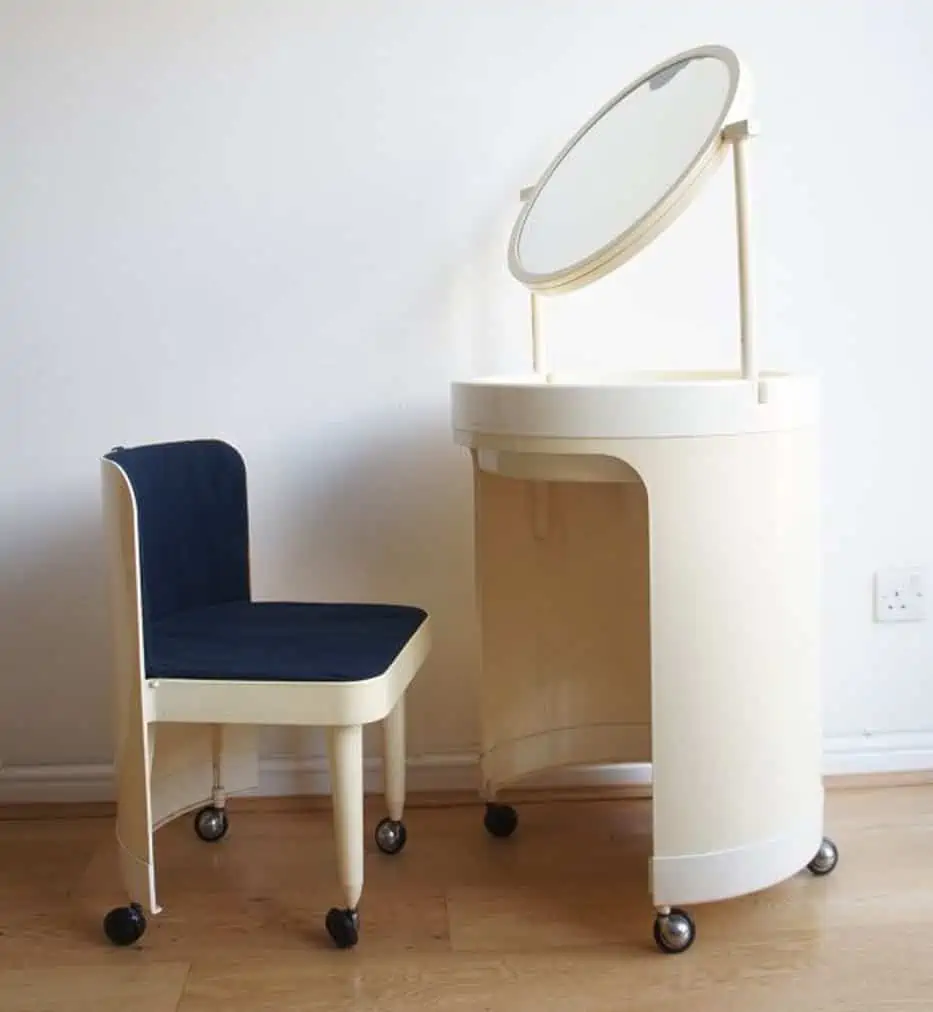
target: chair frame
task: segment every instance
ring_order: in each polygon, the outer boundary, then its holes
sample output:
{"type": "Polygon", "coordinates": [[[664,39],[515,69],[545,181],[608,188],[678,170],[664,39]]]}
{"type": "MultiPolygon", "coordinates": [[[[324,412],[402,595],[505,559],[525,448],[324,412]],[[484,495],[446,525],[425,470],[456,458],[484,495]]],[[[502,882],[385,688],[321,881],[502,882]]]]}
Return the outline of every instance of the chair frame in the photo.
{"type": "Polygon", "coordinates": [[[215,841],[227,833],[226,797],[259,789],[258,728],[265,725],[326,727],[338,877],[344,905],[329,909],[325,927],[341,949],[357,944],[364,873],[363,725],[382,721],[384,738],[384,792],[388,815],[376,828],[376,842],[385,853],[400,852],[406,838],[403,815],[406,792],[405,693],[432,647],[429,614],[386,671],[371,679],[347,682],[212,680],[146,676],[138,514],[132,482],[117,461],[101,458],[101,481],[111,616],[115,736],[116,831],[121,877],[130,905],[113,909],[104,918],[104,930],[114,944],[132,944],[145,933],[146,917],[161,912],[156,889],[154,832],[179,816],[200,809],[194,826],[203,839],[215,841]],[[199,829],[201,815],[215,816],[210,836],[199,829]]]}

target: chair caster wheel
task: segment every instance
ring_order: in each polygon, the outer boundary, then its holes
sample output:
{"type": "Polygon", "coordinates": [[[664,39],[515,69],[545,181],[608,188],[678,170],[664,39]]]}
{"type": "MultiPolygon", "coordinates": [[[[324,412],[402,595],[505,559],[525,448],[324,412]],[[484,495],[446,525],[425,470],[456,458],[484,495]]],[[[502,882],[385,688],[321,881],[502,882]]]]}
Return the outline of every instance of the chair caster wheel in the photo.
{"type": "Polygon", "coordinates": [[[135,902],[127,906],[113,908],[105,917],[103,923],[104,932],[111,943],[117,946],[126,946],[133,945],[143,937],[147,926],[145,917],[141,906],[135,902]]]}
{"type": "Polygon", "coordinates": [[[492,803],[487,803],[484,819],[484,826],[491,835],[501,838],[510,837],[518,826],[518,814],[512,806],[492,803]]]}
{"type": "Polygon", "coordinates": [[[654,925],[654,939],[659,949],[666,954],[676,954],[684,952],[693,944],[696,934],[695,924],[690,916],[685,910],[678,908],[671,908],[669,912],[665,914],[659,913],[656,917],[654,925]]]}
{"type": "Polygon", "coordinates": [[[392,855],[399,853],[404,847],[407,840],[407,831],[403,822],[386,817],[381,820],[375,830],[375,841],[379,849],[384,853],[392,855]]]}
{"type": "Polygon", "coordinates": [[[835,869],[839,858],[838,849],[831,839],[824,837],[816,854],[806,867],[813,874],[817,876],[827,875],[835,869]]]}
{"type": "Polygon", "coordinates": [[[359,912],[346,909],[331,908],[326,917],[326,927],[329,934],[338,948],[343,949],[350,948],[358,944],[359,934],[359,912]]]}
{"type": "Polygon", "coordinates": [[[200,839],[206,842],[217,842],[225,836],[229,827],[229,821],[225,810],[214,806],[206,806],[197,813],[194,820],[195,832],[200,839]]]}

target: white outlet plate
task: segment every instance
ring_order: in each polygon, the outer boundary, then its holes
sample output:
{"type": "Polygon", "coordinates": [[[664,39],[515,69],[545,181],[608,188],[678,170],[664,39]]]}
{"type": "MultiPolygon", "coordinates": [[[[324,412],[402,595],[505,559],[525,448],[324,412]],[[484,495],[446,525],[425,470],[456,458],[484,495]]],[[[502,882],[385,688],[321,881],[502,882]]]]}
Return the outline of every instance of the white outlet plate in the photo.
{"type": "Polygon", "coordinates": [[[892,622],[921,621],[925,619],[924,572],[918,568],[883,569],[875,574],[874,589],[874,614],[876,622],[892,622]]]}

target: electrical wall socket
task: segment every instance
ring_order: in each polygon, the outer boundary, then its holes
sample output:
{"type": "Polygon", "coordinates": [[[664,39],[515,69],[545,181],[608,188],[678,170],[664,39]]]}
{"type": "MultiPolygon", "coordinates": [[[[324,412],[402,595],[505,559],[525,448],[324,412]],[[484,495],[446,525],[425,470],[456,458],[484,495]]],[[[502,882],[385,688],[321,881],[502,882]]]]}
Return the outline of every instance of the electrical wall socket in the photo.
{"type": "Polygon", "coordinates": [[[920,568],[883,569],[875,574],[874,587],[874,614],[876,622],[892,622],[921,621],[925,619],[924,573],[920,568]]]}

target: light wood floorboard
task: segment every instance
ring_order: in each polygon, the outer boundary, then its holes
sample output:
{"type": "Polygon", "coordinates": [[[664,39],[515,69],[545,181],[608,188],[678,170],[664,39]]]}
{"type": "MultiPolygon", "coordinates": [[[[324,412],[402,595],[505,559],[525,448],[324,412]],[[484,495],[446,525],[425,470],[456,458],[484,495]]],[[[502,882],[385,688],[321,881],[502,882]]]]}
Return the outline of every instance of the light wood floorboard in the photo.
{"type": "Polygon", "coordinates": [[[324,1010],[539,1012],[548,1000],[562,1012],[682,1012],[880,1012],[933,1010],[933,785],[829,791],[827,830],[841,848],[840,865],[828,879],[801,875],[759,895],[693,909],[699,931],[694,948],[680,956],[661,956],[654,947],[646,871],[650,842],[650,800],[528,801],[520,806],[521,827],[511,840],[495,840],[484,833],[480,805],[423,806],[406,812],[409,844],[401,855],[388,858],[372,844],[371,830],[383,811],[378,798],[370,799],[361,942],[354,951],[335,951],[322,926],[327,908],[339,900],[329,814],[318,803],[234,812],[229,838],[215,846],[198,841],[187,818],[156,835],[162,913],[137,947],[115,950],[102,936],[101,917],[122,898],[117,878],[111,815],[86,811],[82,817],[0,818],[0,1012],[273,1012],[324,1010]]]}

